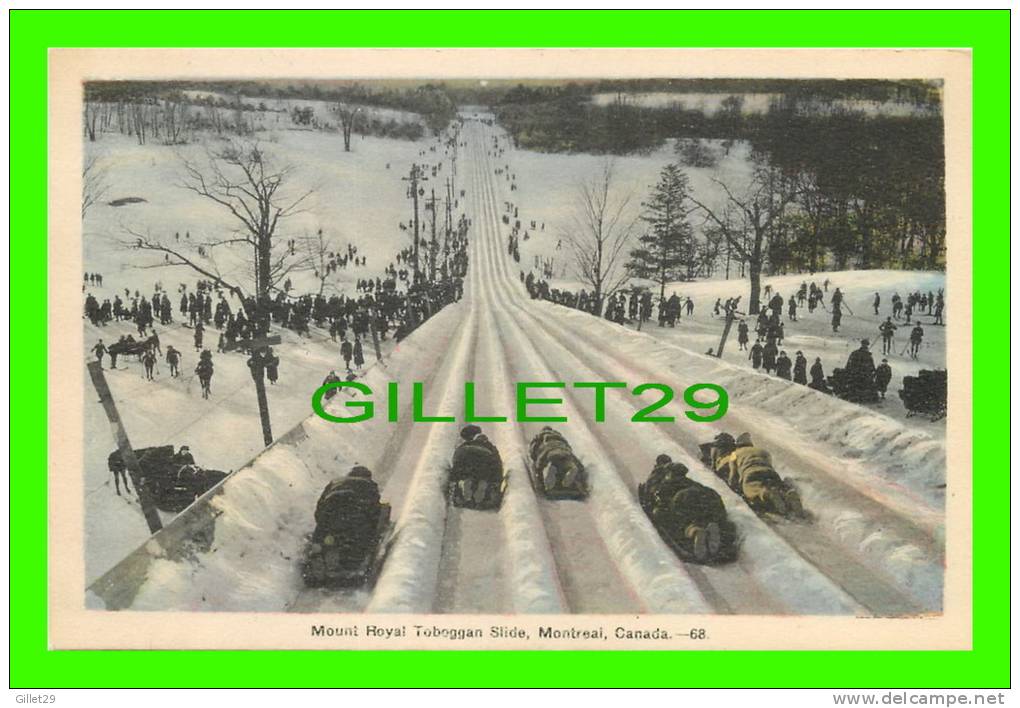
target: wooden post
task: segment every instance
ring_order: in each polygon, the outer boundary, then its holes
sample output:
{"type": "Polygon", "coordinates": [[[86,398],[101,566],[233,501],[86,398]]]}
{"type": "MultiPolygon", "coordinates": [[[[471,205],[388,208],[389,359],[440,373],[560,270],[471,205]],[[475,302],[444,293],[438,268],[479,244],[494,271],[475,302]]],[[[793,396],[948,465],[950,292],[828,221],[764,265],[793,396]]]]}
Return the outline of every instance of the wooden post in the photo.
{"type": "MultiPolygon", "coordinates": [[[[253,376],[255,385],[259,410],[261,427],[264,443],[268,447],[273,441],[267,396],[265,386],[265,369],[263,365],[257,376],[253,376]]],[[[270,346],[276,344],[280,344],[282,340],[278,334],[260,339],[240,340],[228,346],[227,350],[239,348],[249,348],[252,356],[256,356],[270,346]]]]}
{"type": "Polygon", "coordinates": [[[723,332],[718,350],[716,354],[717,359],[722,357],[724,347],[734,319],[737,313],[734,309],[726,308],[726,318],[723,332]]]}
{"type": "Polygon", "coordinates": [[[131,446],[110,391],[100,361],[87,363],[87,368],[108,419],[124,464],[131,476],[132,481],[139,499],[139,503],[151,533],[154,534],[162,529],[162,523],[150,493],[148,483],[131,446]]]}

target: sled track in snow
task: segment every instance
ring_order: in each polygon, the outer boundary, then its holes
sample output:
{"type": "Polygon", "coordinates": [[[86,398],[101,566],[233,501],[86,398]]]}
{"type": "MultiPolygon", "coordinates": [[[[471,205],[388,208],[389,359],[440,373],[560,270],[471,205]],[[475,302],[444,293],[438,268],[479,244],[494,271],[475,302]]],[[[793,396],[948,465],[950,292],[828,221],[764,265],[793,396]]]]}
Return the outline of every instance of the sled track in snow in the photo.
{"type": "MultiPolygon", "coordinates": [[[[628,470],[634,465],[621,459],[615,450],[633,448],[633,441],[607,440],[603,426],[586,424],[590,414],[578,416],[579,408],[575,407],[573,422],[559,426],[566,431],[578,453],[603,460],[604,471],[623,481],[627,488],[628,502],[638,513],[652,544],[675,568],[675,572],[688,577],[714,613],[776,613],[785,611],[788,607],[771,596],[756,578],[739,565],[707,567],[681,563],[658,537],[636,502],[636,484],[628,470]]],[[[510,264],[499,248],[502,244],[498,229],[498,216],[492,214],[484,220],[486,252],[484,261],[478,265],[485,267],[494,301],[491,310],[503,321],[499,330],[516,334],[515,340],[527,350],[525,356],[532,364],[524,372],[519,364],[516,368],[519,380],[534,378],[538,380],[570,380],[579,370],[574,368],[572,376],[557,376],[547,354],[543,354],[528,335],[536,331],[524,325],[512,313],[517,306],[509,294],[521,286],[506,272],[510,264]]],[[[834,601],[823,609],[849,611],[853,605],[834,601]]],[[[648,468],[657,451],[646,451],[640,469],[648,468]]],[[[490,178],[487,185],[490,206],[496,202],[490,178]]],[[[563,393],[568,400],[577,400],[569,388],[563,393]]],[[[638,553],[654,555],[651,548],[642,548],[638,553]]],[[[507,361],[518,362],[521,356],[508,356],[507,361]]],[[[550,344],[556,341],[548,337],[543,339],[543,344],[550,344]]],[[[549,510],[547,517],[555,517],[555,511],[549,510]]],[[[590,508],[591,501],[584,506],[590,508]]]]}
{"type": "MultiPolygon", "coordinates": [[[[390,537],[382,539],[384,544],[392,544],[387,556],[402,542],[401,529],[405,499],[422,452],[432,431],[432,427],[413,423],[411,413],[411,401],[404,400],[399,419],[380,456],[371,467],[374,477],[379,484],[382,499],[392,505],[394,530],[390,537]]],[[[434,367],[424,383],[425,391],[456,390],[458,380],[471,364],[474,356],[476,332],[473,327],[473,319],[470,314],[461,322],[452,338],[454,355],[434,367]],[[442,382],[442,386],[436,389],[437,382],[442,382]]],[[[304,588],[287,606],[287,611],[302,612],[363,612],[372,598],[372,589],[340,589],[304,588]]],[[[385,563],[379,576],[386,572],[385,563]]]]}
{"type": "MultiPolygon", "coordinates": [[[[598,530],[589,505],[583,502],[547,500],[533,491],[526,467],[530,439],[541,427],[518,424],[503,425],[496,424],[495,428],[502,439],[500,446],[511,474],[507,502],[512,504],[511,494],[522,494],[522,503],[534,506],[533,523],[539,524],[543,543],[549,550],[555,581],[561,595],[562,611],[602,613],[631,613],[647,611],[637,594],[621,574],[598,530]]],[[[495,355],[495,371],[482,372],[492,396],[484,399],[498,401],[501,411],[513,410],[512,383],[515,379],[509,363],[513,358],[502,330],[490,316],[498,305],[494,287],[496,276],[492,269],[492,251],[499,247],[498,217],[492,192],[491,167],[473,159],[471,198],[476,218],[472,265],[483,284],[480,294],[490,318],[485,323],[490,352],[495,355]]],[[[484,153],[484,145],[478,151],[484,153]]]]}
{"type": "MultiPolygon", "coordinates": [[[[827,576],[870,612],[880,615],[917,614],[931,609],[900,587],[884,573],[869,566],[864,559],[820,532],[818,526],[775,521],[766,525],[816,569],[827,576]]],[[[591,370],[600,380],[628,380],[628,375],[640,374],[653,381],[674,379],[676,374],[665,377],[642,363],[618,357],[611,346],[593,349],[577,346],[577,341],[571,342],[567,331],[579,340],[592,333],[580,331],[566,318],[557,318],[558,327],[529,311],[531,303],[516,280],[508,271],[509,263],[500,253],[492,254],[497,274],[503,278],[505,287],[500,290],[504,307],[500,312],[513,321],[521,331],[543,331],[545,342],[554,342],[584,369],[591,370]],[[595,352],[612,361],[610,365],[593,363],[595,352]],[[530,327],[523,327],[520,318],[527,318],[530,327]]],[[[879,512],[910,541],[930,547],[932,538],[869,498],[851,489],[850,499],[873,512],[879,512]]],[[[696,457],[697,443],[680,426],[666,426],[667,436],[696,457]]],[[[594,434],[607,442],[602,447],[610,457],[615,457],[614,450],[627,448],[626,436],[603,433],[606,426],[600,426],[594,434]]],[[[711,592],[704,582],[722,568],[695,568],[693,574],[702,588],[711,592]]],[[[743,500],[731,492],[728,505],[732,512],[736,504],[745,506],[743,500]]],[[[604,323],[598,318],[591,317],[592,323],[605,330],[604,323]]],[[[832,477],[828,470],[816,470],[829,482],[832,477]]],[[[713,433],[705,425],[703,438],[708,439],[713,433]]],[[[796,461],[816,473],[815,468],[806,465],[799,455],[796,461]]],[[[617,459],[613,460],[617,469],[628,469],[617,459]]],[[[832,483],[845,489],[846,485],[833,478],[832,483]]],[[[545,360],[550,374],[555,370],[545,360]]],[[[745,585],[744,594],[751,589],[745,585]]],[[[637,487],[631,478],[632,489],[637,487]]],[[[738,611],[748,611],[742,607],[738,611]]]]}
{"type": "MultiPolygon", "coordinates": [[[[467,210],[472,220],[462,317],[452,325],[446,354],[434,363],[413,361],[424,382],[426,413],[457,416],[464,410],[464,381],[475,381],[478,415],[514,414],[513,381],[562,381],[567,387],[550,392],[569,422],[550,424],[563,432],[588,470],[591,496],[583,502],[547,500],[532,489],[526,466],[529,440],[543,423],[480,423],[501,453],[509,484],[499,511],[456,509],[445,500],[444,487],[461,423],[414,423],[410,396],[404,393],[398,423],[380,423],[387,430],[372,437],[381,448],[363,454],[380,486],[383,500],[392,505],[394,526],[375,585],[351,590],[307,589],[295,584],[284,607],[291,612],[529,613],[814,614],[911,615],[939,609],[912,585],[910,572],[884,566],[858,546],[860,537],[838,533],[830,518],[812,524],[762,519],[698,461],[698,444],[723,429],[749,430],[777,455],[783,469],[825,501],[825,513],[861,512],[894,541],[917,549],[926,562],[941,562],[941,546],[931,531],[840,478],[838,464],[825,463],[820,452],[796,450],[797,441],[777,440],[775,431],[733,411],[717,424],[616,425],[613,418],[640,408],[636,398],[612,397],[607,423],[595,424],[592,393],[571,388],[572,381],[664,381],[689,386],[690,373],[626,352],[626,342],[613,341],[617,326],[549,303],[531,301],[514,271],[501,222],[501,197],[487,149],[493,131],[471,122],[463,130],[469,146],[464,173],[469,182],[467,210]],[[739,532],[741,548],[736,562],[716,567],[682,563],[663,542],[637,502],[637,486],[661,451],[688,466],[692,476],[720,493],[739,532]]],[[[677,347],[678,356],[696,356],[677,347]]]]}

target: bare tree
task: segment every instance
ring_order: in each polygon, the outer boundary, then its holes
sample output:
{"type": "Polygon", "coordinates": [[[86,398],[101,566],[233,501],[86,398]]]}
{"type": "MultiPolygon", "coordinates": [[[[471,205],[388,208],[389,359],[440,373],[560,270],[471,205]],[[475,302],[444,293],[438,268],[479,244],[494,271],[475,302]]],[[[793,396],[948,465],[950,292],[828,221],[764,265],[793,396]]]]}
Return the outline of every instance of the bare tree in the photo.
{"type": "MultiPolygon", "coordinates": [[[[182,246],[176,239],[172,242],[134,230],[126,229],[129,238],[124,244],[132,248],[163,253],[163,260],[144,268],[187,267],[239,296],[254,326],[253,356],[264,356],[270,325],[271,293],[279,290],[278,285],[292,271],[308,262],[290,246],[274,253],[275,239],[280,221],[301,212],[301,205],[312,192],[286,196],[283,188],[290,173],[288,168],[274,167],[257,142],[233,142],[215,152],[207,153],[207,165],[184,160],[185,179],[180,186],[220,206],[232,216],[239,226],[232,234],[205,242],[191,242],[182,246]],[[241,248],[241,261],[249,270],[254,286],[254,299],[246,291],[243,282],[228,277],[219,266],[217,250],[241,248]]],[[[253,370],[265,445],[273,442],[262,367],[253,370]]]]}
{"type": "Polygon", "coordinates": [[[330,265],[331,257],[331,245],[320,227],[314,235],[307,235],[296,240],[296,253],[300,254],[302,260],[291,270],[311,271],[319,284],[318,295],[323,295],[332,276],[330,265]]]}
{"type": "Polygon", "coordinates": [[[98,156],[92,154],[84,160],[82,172],[82,195],[81,216],[83,221],[89,208],[101,200],[109,188],[107,180],[107,170],[99,162],[98,156]]]}
{"type": "Polygon", "coordinates": [[[337,114],[341,125],[344,143],[345,152],[350,152],[351,135],[354,127],[356,118],[362,109],[361,107],[353,108],[343,103],[338,102],[334,110],[337,114]]]}
{"type": "Polygon", "coordinates": [[[86,100],[83,106],[83,117],[84,131],[90,142],[96,141],[97,125],[97,121],[100,116],[100,106],[99,102],[86,100]]]}
{"type": "Polygon", "coordinates": [[[756,168],[750,184],[745,191],[737,196],[728,186],[718,179],[712,179],[727,196],[723,208],[712,208],[691,196],[691,200],[703,210],[707,218],[725,238],[729,246],[741,261],[747,263],[750,282],[749,314],[757,314],[759,310],[761,272],[767,255],[770,240],[782,227],[781,222],[787,207],[799,194],[778,170],[764,165],[756,168]]]}
{"type": "Polygon", "coordinates": [[[183,163],[185,177],[180,186],[222,207],[239,226],[232,234],[204,241],[199,239],[183,244],[129,229],[124,245],[131,248],[164,253],[164,261],[147,267],[187,267],[243,298],[254,295],[258,322],[260,335],[268,329],[268,302],[290,272],[307,264],[307,258],[288,248],[277,248],[276,235],[281,221],[302,211],[301,207],[313,190],[288,195],[284,188],[291,168],[274,166],[257,142],[229,142],[216,152],[208,152],[204,165],[187,159],[183,163]],[[220,268],[218,254],[225,249],[231,250],[243,265],[236,277],[220,268]]]}
{"type": "Polygon", "coordinates": [[[614,169],[612,161],[606,161],[599,174],[579,184],[575,201],[575,211],[570,226],[563,231],[563,236],[570,245],[575,261],[577,276],[592,289],[597,314],[601,314],[603,300],[617,291],[629,277],[623,262],[626,253],[625,249],[635,229],[637,217],[631,208],[631,195],[619,195],[614,188],[614,169]]]}

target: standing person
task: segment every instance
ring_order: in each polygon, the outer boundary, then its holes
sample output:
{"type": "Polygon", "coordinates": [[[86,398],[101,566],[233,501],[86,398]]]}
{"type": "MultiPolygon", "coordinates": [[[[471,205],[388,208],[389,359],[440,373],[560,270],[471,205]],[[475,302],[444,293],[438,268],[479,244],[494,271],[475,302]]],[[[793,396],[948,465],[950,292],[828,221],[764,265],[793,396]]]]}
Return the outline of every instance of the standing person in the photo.
{"type": "Polygon", "coordinates": [[[791,296],[788,300],[788,316],[790,321],[797,321],[797,302],[795,296],[791,296]]]}
{"type": "Polygon", "coordinates": [[[843,299],[843,295],[839,287],[837,287],[834,292],[830,300],[833,309],[837,309],[841,307],[841,304],[843,299]]]}
{"type": "Polygon", "coordinates": [[[846,389],[845,394],[840,396],[846,400],[858,403],[870,403],[878,401],[878,394],[874,382],[875,367],[872,355],[870,351],[870,341],[862,338],[860,347],[849,355],[844,371],[846,378],[846,389]]]}
{"type": "Polygon", "coordinates": [[[738,325],[738,342],[740,351],[744,351],[748,350],[749,334],[748,326],[745,320],[741,319],[738,325]]]}
{"type": "Polygon", "coordinates": [[[202,388],[203,399],[208,399],[211,392],[211,380],[214,370],[211,351],[203,350],[200,355],[200,360],[194,372],[198,375],[202,388]]]}
{"type": "Polygon", "coordinates": [[[873,307],[874,313],[877,317],[879,315],[879,311],[881,300],[879,292],[875,292],[873,303],[873,307]]]}
{"type": "Polygon", "coordinates": [[[837,334],[841,323],[842,314],[840,309],[837,305],[832,312],[832,318],[831,323],[833,332],[837,334]]]}
{"type": "Polygon", "coordinates": [[[152,382],[153,378],[153,371],[156,361],[156,356],[151,347],[146,349],[142,357],[142,362],[144,367],[146,379],[152,382]]]}
{"type": "Polygon", "coordinates": [[[203,350],[203,338],[204,328],[201,322],[199,322],[195,325],[194,336],[194,346],[197,352],[203,350]]]}
{"type": "Polygon", "coordinates": [[[875,369],[875,384],[881,398],[884,399],[887,388],[891,380],[892,376],[891,368],[888,363],[887,359],[883,358],[881,364],[875,369]]]}
{"type": "Polygon", "coordinates": [[[781,351],[776,361],[776,375],[781,378],[788,380],[791,380],[791,373],[792,363],[785,351],[781,351]]]}
{"type": "Polygon", "coordinates": [[[102,368],[102,363],[103,357],[107,351],[102,339],[99,339],[97,344],[93,347],[91,351],[95,353],[97,361],[99,362],[100,368],[102,368]]]}
{"type": "Polygon", "coordinates": [[[944,305],[944,299],[942,291],[939,290],[934,306],[934,325],[944,325],[943,317],[944,305]]]}
{"type": "Polygon", "coordinates": [[[686,302],[686,309],[688,317],[692,316],[694,309],[694,303],[692,297],[687,297],[686,302]]]}
{"type": "Polygon", "coordinates": [[[760,338],[759,338],[751,348],[748,357],[752,362],[752,365],[755,370],[759,369],[762,363],[763,349],[760,338]]]}
{"type": "Polygon", "coordinates": [[[360,369],[362,368],[365,362],[364,358],[362,340],[361,342],[360,336],[356,336],[353,347],[353,359],[355,368],[360,369]]]}
{"type": "Polygon", "coordinates": [[[278,369],[280,361],[279,357],[274,353],[271,347],[267,349],[266,358],[266,374],[272,386],[278,381],[278,369]]]}
{"type": "Polygon", "coordinates": [[[807,384],[807,361],[802,352],[797,350],[793,368],[793,381],[798,384],[805,385],[807,384]]]}
{"type": "Polygon", "coordinates": [[[172,345],[168,345],[165,358],[170,368],[170,374],[172,378],[176,378],[180,376],[180,371],[181,355],[179,351],[175,349],[172,345]]]}
{"type": "Polygon", "coordinates": [[[917,359],[924,333],[919,321],[917,321],[910,335],[910,355],[912,359],[917,359]]]}
{"type": "Polygon", "coordinates": [[[351,372],[351,361],[353,354],[353,348],[351,343],[345,338],[341,341],[341,355],[344,360],[346,369],[351,372]]]}
{"type": "Polygon", "coordinates": [[[807,385],[811,388],[824,393],[831,393],[827,383],[820,357],[816,357],[815,361],[810,370],[811,382],[807,385]]]}
{"type": "Polygon", "coordinates": [[[882,338],[882,342],[883,348],[882,352],[885,356],[890,353],[892,349],[892,340],[897,326],[892,323],[891,317],[887,317],[886,321],[881,324],[879,328],[882,338]]]}
{"type": "Polygon", "coordinates": [[[762,351],[762,363],[764,370],[768,373],[772,373],[776,368],[776,360],[778,352],[778,348],[774,341],[768,341],[762,351]]]}

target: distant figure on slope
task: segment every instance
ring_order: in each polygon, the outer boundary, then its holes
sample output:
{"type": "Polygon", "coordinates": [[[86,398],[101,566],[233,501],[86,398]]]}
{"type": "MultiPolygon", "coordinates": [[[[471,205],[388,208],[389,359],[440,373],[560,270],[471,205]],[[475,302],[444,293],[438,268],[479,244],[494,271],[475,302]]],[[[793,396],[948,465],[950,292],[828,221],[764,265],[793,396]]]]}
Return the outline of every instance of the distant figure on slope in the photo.
{"type": "Polygon", "coordinates": [[[819,357],[816,357],[815,361],[810,370],[811,381],[808,385],[808,387],[826,394],[832,394],[827,382],[822,363],[819,357]]]}
{"type": "Polygon", "coordinates": [[[776,361],[776,375],[781,378],[788,380],[791,380],[791,373],[792,363],[785,351],[781,351],[776,361]]]}
{"type": "Polygon", "coordinates": [[[837,306],[833,306],[831,322],[833,333],[838,333],[841,322],[842,314],[841,309],[837,306]]]}
{"type": "Polygon", "coordinates": [[[179,351],[175,349],[172,345],[168,345],[165,357],[170,369],[170,374],[172,378],[176,378],[180,376],[180,371],[181,355],[179,351]]]}
{"type": "Polygon", "coordinates": [[[144,354],[142,356],[142,362],[144,367],[146,379],[150,381],[154,380],[153,377],[153,371],[156,361],[156,356],[152,349],[150,348],[145,350],[144,354]]]}
{"type": "Polygon", "coordinates": [[[879,310],[881,302],[881,298],[879,293],[875,291],[873,302],[873,307],[874,313],[877,317],[879,314],[879,310]]]}
{"type": "Polygon", "coordinates": [[[345,362],[345,366],[348,371],[351,371],[351,362],[353,354],[353,348],[351,343],[345,338],[341,341],[341,356],[345,362]]]}
{"type": "Polygon", "coordinates": [[[99,363],[101,369],[103,357],[107,351],[102,339],[99,339],[98,342],[92,349],[96,356],[96,359],[99,363]]]}
{"type": "Polygon", "coordinates": [[[910,357],[917,360],[924,333],[919,321],[917,321],[910,335],[910,357]]]}
{"type": "Polygon", "coordinates": [[[875,385],[878,392],[882,399],[884,399],[886,391],[892,377],[892,372],[887,360],[883,358],[881,364],[875,369],[875,385]]]}
{"type": "Polygon", "coordinates": [[[745,320],[741,319],[738,325],[738,338],[739,350],[744,351],[748,351],[749,333],[749,329],[745,320]]]}
{"type": "Polygon", "coordinates": [[[211,380],[214,370],[211,351],[203,350],[200,355],[200,359],[195,371],[199,378],[201,385],[203,398],[208,399],[211,392],[211,380]]]}
{"type": "Polygon", "coordinates": [[[891,353],[893,336],[897,328],[897,326],[893,324],[890,317],[887,317],[886,321],[881,324],[879,328],[882,338],[882,353],[886,355],[891,353]]]}
{"type": "Polygon", "coordinates": [[[750,350],[748,358],[751,360],[753,368],[756,370],[760,368],[762,364],[763,348],[760,339],[755,341],[755,343],[750,350]]]}
{"type": "Polygon", "coordinates": [[[802,352],[797,350],[795,357],[793,372],[793,381],[798,384],[805,385],[807,384],[807,361],[802,352]]]}
{"type": "Polygon", "coordinates": [[[359,336],[356,335],[353,347],[353,359],[355,367],[360,370],[364,366],[365,362],[362,342],[359,336]]]}
{"type": "Polygon", "coordinates": [[[778,348],[773,341],[768,341],[762,351],[762,363],[764,370],[768,373],[772,373],[776,368],[776,360],[778,352],[778,348]]]}

